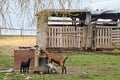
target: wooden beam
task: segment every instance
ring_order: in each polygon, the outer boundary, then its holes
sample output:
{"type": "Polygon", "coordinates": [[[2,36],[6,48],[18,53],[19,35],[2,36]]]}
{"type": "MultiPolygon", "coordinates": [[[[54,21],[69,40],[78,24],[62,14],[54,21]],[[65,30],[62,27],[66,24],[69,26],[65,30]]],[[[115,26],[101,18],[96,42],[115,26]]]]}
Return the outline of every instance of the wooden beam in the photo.
{"type": "Polygon", "coordinates": [[[75,37],[84,37],[86,36],[78,35],[61,35],[64,36],[75,37]]]}
{"type": "Polygon", "coordinates": [[[82,21],[78,21],[66,20],[48,20],[48,22],[77,22],[75,23],[80,22],[81,22],[81,23],[85,21],[80,20],[82,21]]]}
{"type": "Polygon", "coordinates": [[[68,32],[57,32],[57,34],[77,34],[82,32],[79,31],[72,31],[68,32]]]}

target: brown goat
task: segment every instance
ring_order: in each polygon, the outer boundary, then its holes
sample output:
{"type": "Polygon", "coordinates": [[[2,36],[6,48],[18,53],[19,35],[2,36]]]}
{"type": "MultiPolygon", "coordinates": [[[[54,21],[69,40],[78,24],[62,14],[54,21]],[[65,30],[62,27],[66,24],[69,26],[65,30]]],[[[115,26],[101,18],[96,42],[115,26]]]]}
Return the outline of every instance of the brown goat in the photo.
{"type": "Polygon", "coordinates": [[[42,54],[37,54],[37,57],[40,58],[47,58],[47,55],[44,53],[40,53],[42,54]]]}
{"type": "MultiPolygon", "coordinates": [[[[48,58],[49,62],[53,61],[54,62],[61,66],[62,68],[62,75],[64,72],[64,70],[66,74],[67,71],[65,65],[64,67],[65,62],[68,57],[65,58],[59,54],[51,52],[46,51],[48,50],[42,49],[42,52],[43,50],[46,54],[46,58],[48,58]]],[[[39,57],[41,57],[40,55],[39,57]]],[[[44,55],[45,55],[45,54],[44,53],[44,55]]]]}

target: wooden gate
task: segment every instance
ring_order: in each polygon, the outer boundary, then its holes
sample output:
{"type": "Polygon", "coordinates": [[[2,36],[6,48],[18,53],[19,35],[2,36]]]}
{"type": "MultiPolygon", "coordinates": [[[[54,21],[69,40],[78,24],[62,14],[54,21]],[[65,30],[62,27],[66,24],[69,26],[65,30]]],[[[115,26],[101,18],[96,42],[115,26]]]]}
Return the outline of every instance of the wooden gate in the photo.
{"type": "Polygon", "coordinates": [[[96,31],[96,48],[120,48],[120,27],[114,26],[97,26],[96,31]]]}
{"type": "Polygon", "coordinates": [[[90,29],[82,27],[68,26],[58,26],[60,27],[53,26],[49,26],[47,30],[48,30],[47,35],[48,35],[47,42],[47,47],[67,47],[65,48],[69,47],[73,47],[77,48],[86,47],[84,46],[90,47],[91,45],[91,34],[90,29]],[[86,30],[88,30],[88,35],[90,33],[89,37],[87,34],[86,36],[86,30]]]}

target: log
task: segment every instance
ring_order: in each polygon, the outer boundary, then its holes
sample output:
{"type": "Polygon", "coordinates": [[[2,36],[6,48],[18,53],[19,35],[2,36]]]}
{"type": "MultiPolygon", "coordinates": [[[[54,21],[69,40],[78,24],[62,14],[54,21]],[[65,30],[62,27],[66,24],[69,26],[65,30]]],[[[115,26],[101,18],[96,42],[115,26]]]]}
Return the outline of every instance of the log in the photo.
{"type": "Polygon", "coordinates": [[[14,71],[13,68],[9,68],[11,69],[4,70],[0,70],[0,73],[10,73],[14,71]]]}

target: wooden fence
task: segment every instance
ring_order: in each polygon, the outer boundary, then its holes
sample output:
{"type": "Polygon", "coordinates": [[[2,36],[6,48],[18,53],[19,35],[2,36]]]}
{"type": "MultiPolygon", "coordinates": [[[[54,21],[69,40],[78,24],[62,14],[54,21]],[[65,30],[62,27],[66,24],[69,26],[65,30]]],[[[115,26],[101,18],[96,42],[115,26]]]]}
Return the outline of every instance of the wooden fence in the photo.
{"type": "MultiPolygon", "coordinates": [[[[57,26],[49,26],[47,30],[48,30],[47,33],[48,36],[47,41],[47,47],[74,47],[78,48],[85,47],[92,47],[93,43],[92,44],[93,36],[93,31],[92,27],[83,27],[67,26],[62,27],[64,26],[55,27],[57,26]]],[[[120,28],[116,26],[97,26],[95,30],[95,39],[94,43],[96,48],[120,48],[120,28]]]]}
{"type": "Polygon", "coordinates": [[[57,27],[53,26],[49,26],[48,31],[47,46],[50,47],[78,47],[78,48],[87,46],[90,47],[91,45],[90,46],[91,43],[91,29],[88,29],[88,33],[90,33],[90,36],[89,34],[86,39],[86,33],[87,28],[83,27],[68,26],[70,27],[64,26],[65,27],[61,26],[57,27]]]}
{"type": "Polygon", "coordinates": [[[97,31],[96,38],[96,47],[99,48],[120,48],[120,27],[114,26],[107,26],[109,27],[104,26],[100,27],[101,26],[97,26],[96,33],[97,31]]]}

